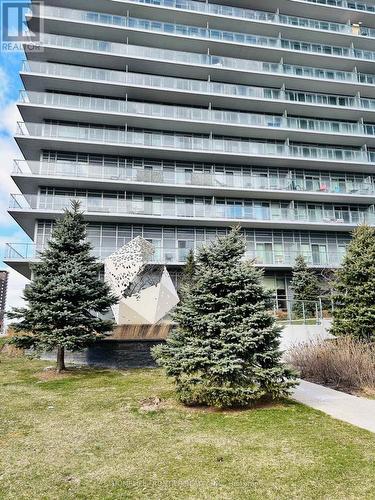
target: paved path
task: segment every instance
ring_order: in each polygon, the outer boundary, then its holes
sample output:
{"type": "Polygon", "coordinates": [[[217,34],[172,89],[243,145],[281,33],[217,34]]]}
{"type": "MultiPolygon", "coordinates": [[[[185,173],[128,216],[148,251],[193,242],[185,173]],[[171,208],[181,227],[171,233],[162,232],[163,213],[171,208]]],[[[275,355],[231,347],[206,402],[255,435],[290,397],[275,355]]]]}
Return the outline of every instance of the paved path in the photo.
{"type": "Polygon", "coordinates": [[[320,385],[305,381],[301,381],[300,385],[294,390],[293,398],[299,402],[318,410],[320,410],[335,418],[375,433],[375,400],[367,399],[343,393],[320,385]]]}

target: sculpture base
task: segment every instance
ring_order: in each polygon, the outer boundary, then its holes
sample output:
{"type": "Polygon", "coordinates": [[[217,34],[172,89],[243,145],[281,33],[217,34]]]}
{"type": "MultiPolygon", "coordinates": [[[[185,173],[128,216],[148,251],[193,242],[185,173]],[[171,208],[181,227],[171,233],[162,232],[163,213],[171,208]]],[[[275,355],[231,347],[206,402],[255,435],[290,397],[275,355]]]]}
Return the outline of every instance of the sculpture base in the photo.
{"type": "Polygon", "coordinates": [[[147,324],[129,324],[119,325],[114,328],[113,334],[108,337],[110,339],[124,339],[135,340],[139,339],[154,340],[162,340],[166,339],[175,324],[169,322],[160,323],[151,325],[147,324]]]}

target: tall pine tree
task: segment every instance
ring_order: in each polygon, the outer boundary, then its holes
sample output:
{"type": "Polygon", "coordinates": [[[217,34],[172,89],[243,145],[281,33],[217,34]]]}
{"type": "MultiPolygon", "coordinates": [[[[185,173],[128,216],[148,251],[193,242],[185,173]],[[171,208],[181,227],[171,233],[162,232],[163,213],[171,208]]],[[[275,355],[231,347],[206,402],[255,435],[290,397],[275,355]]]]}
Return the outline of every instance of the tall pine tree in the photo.
{"type": "Polygon", "coordinates": [[[342,264],[336,273],[333,285],[333,297],[334,303],[333,322],[330,332],[334,335],[347,335],[366,340],[375,340],[375,228],[363,225],[355,229],[342,264]]]}
{"type": "Polygon", "coordinates": [[[65,349],[73,351],[81,350],[111,330],[113,326],[113,321],[104,320],[97,316],[108,311],[109,307],[117,302],[117,298],[111,293],[107,284],[99,280],[101,265],[90,252],[92,246],[86,240],[86,225],[78,203],[73,201],[71,210],[66,210],[62,219],[56,223],[52,236],[41,256],[41,261],[32,265],[32,282],[25,288],[24,297],[27,307],[17,308],[8,314],[10,318],[20,320],[11,326],[20,334],[12,338],[12,343],[19,347],[50,351],[57,348],[57,372],[65,369],[64,355],[65,349]]]}
{"type": "Polygon", "coordinates": [[[245,249],[245,242],[238,227],[227,236],[220,238],[197,253],[195,278],[184,291],[183,299],[176,309],[174,316],[177,326],[164,345],[154,348],[154,356],[158,364],[165,368],[167,375],[175,379],[178,398],[185,404],[200,404],[221,407],[246,406],[263,398],[277,398],[287,395],[296,382],[294,373],[281,363],[281,353],[279,349],[280,330],[270,312],[272,307],[270,294],[265,290],[262,281],[262,271],[255,268],[252,262],[243,260],[245,249]]]}
{"type": "Polygon", "coordinates": [[[311,270],[307,267],[307,263],[302,255],[296,256],[295,265],[292,274],[291,288],[293,292],[293,305],[292,310],[295,316],[299,318],[311,318],[316,316],[317,306],[317,302],[322,292],[322,288],[318,276],[311,270]]]}

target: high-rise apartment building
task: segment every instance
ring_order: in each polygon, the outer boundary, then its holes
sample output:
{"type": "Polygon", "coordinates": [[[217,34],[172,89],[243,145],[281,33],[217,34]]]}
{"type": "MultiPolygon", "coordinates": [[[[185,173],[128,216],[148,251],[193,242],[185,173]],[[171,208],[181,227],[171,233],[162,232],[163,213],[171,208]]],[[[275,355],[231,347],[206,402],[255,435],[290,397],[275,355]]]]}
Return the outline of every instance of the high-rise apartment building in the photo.
{"type": "Polygon", "coordinates": [[[283,298],[295,257],[302,253],[313,268],[337,267],[354,228],[360,222],[375,223],[375,4],[344,0],[227,0],[211,2],[184,0],[47,0],[43,9],[34,4],[34,15],[28,22],[33,31],[43,19],[42,51],[28,51],[21,75],[25,88],[20,94],[19,107],[23,120],[15,137],[25,159],[16,161],[13,178],[23,195],[13,195],[10,213],[35,243],[27,246],[8,244],[7,264],[29,276],[29,264],[48,240],[54,221],[73,198],[81,199],[88,225],[88,235],[98,256],[103,258],[139,234],[155,245],[155,260],[167,264],[171,272],[178,272],[188,252],[226,232],[233,223],[240,223],[246,236],[248,255],[266,270],[266,282],[283,298]]]}
{"type": "Polygon", "coordinates": [[[4,330],[4,322],[6,307],[7,290],[8,286],[8,278],[9,274],[8,271],[4,270],[0,270],[0,334],[2,334],[4,330]]]}

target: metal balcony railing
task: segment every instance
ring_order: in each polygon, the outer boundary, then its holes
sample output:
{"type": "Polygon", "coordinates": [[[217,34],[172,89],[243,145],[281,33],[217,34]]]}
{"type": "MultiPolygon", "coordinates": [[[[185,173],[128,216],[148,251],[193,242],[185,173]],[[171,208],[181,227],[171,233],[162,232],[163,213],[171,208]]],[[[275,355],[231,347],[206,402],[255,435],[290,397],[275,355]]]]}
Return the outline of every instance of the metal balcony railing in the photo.
{"type": "Polygon", "coordinates": [[[135,183],[144,183],[188,186],[225,188],[246,190],[293,191],[313,192],[322,194],[327,193],[375,196],[375,184],[370,180],[361,182],[352,180],[338,181],[330,177],[330,173],[324,173],[320,179],[311,180],[304,174],[295,175],[291,172],[283,175],[259,175],[240,171],[222,172],[187,171],[183,169],[158,169],[136,168],[129,166],[117,166],[72,162],[60,162],[15,160],[13,173],[22,175],[68,177],[83,178],[99,180],[111,180],[135,183]]]}
{"type": "Polygon", "coordinates": [[[60,211],[70,206],[72,199],[79,200],[81,204],[81,208],[87,212],[132,215],[173,218],[196,218],[260,221],[283,221],[287,223],[293,221],[335,225],[344,224],[349,224],[353,225],[366,223],[375,224],[375,213],[371,210],[356,211],[352,210],[346,210],[324,207],[312,209],[303,207],[293,208],[285,208],[281,206],[257,206],[250,204],[231,203],[223,204],[184,203],[161,201],[153,201],[131,200],[117,198],[91,197],[75,197],[49,194],[31,195],[12,194],[10,208],[15,209],[27,210],[60,211]]]}
{"type": "Polygon", "coordinates": [[[122,128],[79,125],[69,125],[49,123],[28,123],[18,122],[17,135],[44,138],[57,138],[83,142],[84,141],[112,144],[120,144],[126,146],[165,148],[173,150],[186,150],[213,153],[219,153],[241,155],[250,155],[269,156],[342,162],[371,163],[375,160],[374,153],[356,149],[315,146],[269,142],[257,142],[249,139],[237,140],[236,139],[183,134],[146,131],[135,131],[122,128]]]}
{"type": "Polygon", "coordinates": [[[280,37],[273,37],[249,34],[244,33],[205,28],[145,19],[114,15],[56,7],[46,6],[43,11],[45,16],[68,20],[81,21],[90,24],[105,24],[110,26],[121,27],[150,32],[171,35],[245,45],[250,46],[258,46],[275,49],[283,49],[327,56],[327,55],[346,58],[352,58],[362,60],[371,61],[375,61],[375,52],[370,50],[366,50],[342,46],[335,46],[327,44],[315,43],[304,41],[287,39],[280,37]]]}
{"type": "Polygon", "coordinates": [[[96,97],[54,93],[48,93],[25,91],[20,91],[20,102],[30,104],[81,110],[140,116],[150,118],[158,118],[174,120],[243,126],[262,128],[312,132],[339,135],[350,135],[375,136],[375,125],[357,122],[348,122],[335,120],[317,119],[302,117],[290,117],[286,116],[202,108],[195,107],[167,105],[144,102],[111,99],[96,97]]]}
{"type": "Polygon", "coordinates": [[[98,40],[50,34],[41,34],[40,41],[43,47],[49,46],[102,53],[118,56],[122,56],[171,63],[178,63],[186,65],[203,66],[219,69],[236,70],[244,72],[255,72],[259,74],[287,75],[307,78],[349,83],[375,85],[375,75],[362,73],[312,67],[234,58],[228,57],[187,52],[118,43],[98,40]]]}
{"type": "Polygon", "coordinates": [[[291,299],[286,296],[282,297],[273,297],[273,314],[276,318],[278,323],[294,325],[306,324],[311,325],[321,325],[326,320],[330,320],[335,306],[333,300],[330,296],[323,296],[319,297],[315,300],[299,300],[291,299]]]}
{"type": "MultiPolygon", "coordinates": [[[[267,251],[246,250],[246,258],[253,259],[258,266],[278,266],[293,267],[297,256],[303,255],[309,266],[314,267],[336,267],[340,265],[344,254],[343,250],[320,252],[301,250],[280,249],[267,251]]],[[[30,243],[7,243],[5,251],[5,260],[34,260],[39,258],[40,253],[45,247],[45,245],[30,243]]],[[[167,248],[156,247],[151,262],[167,264],[184,264],[191,249],[167,248]]],[[[98,259],[105,259],[121,247],[117,247],[94,247],[92,252],[98,259]]],[[[192,248],[195,252],[199,247],[192,248]]]]}
{"type": "Polygon", "coordinates": [[[235,84],[196,80],[181,78],[119,71],[36,61],[24,61],[21,72],[33,74],[37,73],[48,76],[71,78],[77,80],[83,80],[121,84],[138,87],[146,87],[168,91],[184,91],[192,93],[248,99],[264,100],[272,102],[289,102],[303,105],[320,106],[336,106],[342,108],[347,108],[367,110],[375,110],[375,99],[340,95],[288,90],[282,90],[235,84]]]}

